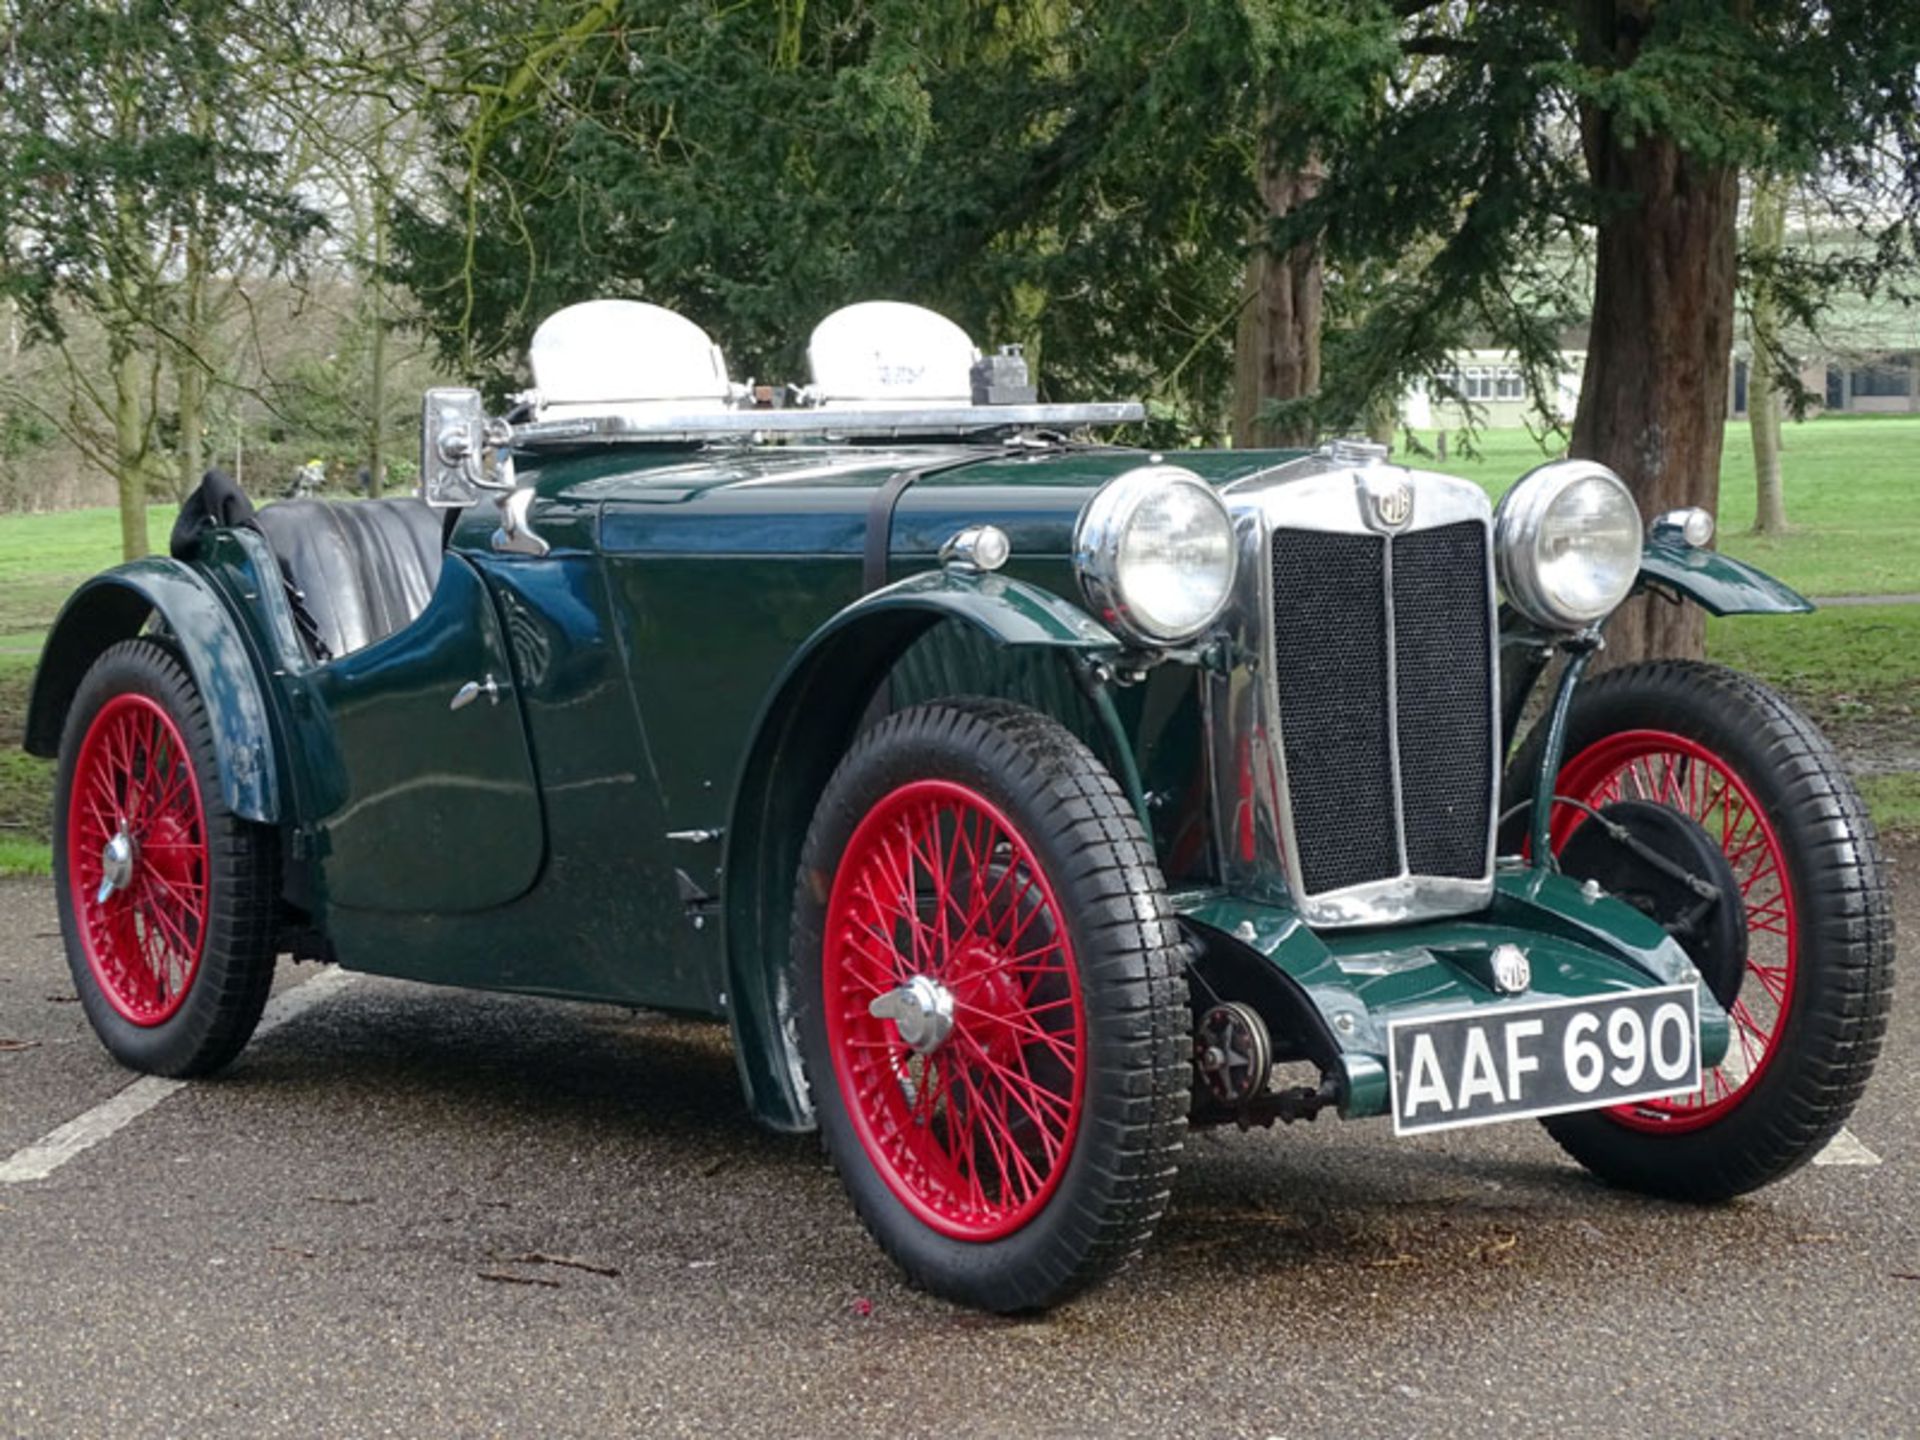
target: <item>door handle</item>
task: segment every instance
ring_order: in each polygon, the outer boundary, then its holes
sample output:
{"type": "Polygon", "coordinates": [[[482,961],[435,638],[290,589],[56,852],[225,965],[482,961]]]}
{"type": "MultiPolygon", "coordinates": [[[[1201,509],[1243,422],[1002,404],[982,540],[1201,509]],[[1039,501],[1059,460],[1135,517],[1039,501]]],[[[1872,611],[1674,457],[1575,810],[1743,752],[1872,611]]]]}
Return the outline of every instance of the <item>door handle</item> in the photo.
{"type": "Polygon", "coordinates": [[[473,703],[482,693],[486,694],[491,704],[498,705],[500,696],[500,687],[494,677],[489,673],[480,681],[468,681],[456,691],[450,702],[449,710],[457,711],[473,703]]]}

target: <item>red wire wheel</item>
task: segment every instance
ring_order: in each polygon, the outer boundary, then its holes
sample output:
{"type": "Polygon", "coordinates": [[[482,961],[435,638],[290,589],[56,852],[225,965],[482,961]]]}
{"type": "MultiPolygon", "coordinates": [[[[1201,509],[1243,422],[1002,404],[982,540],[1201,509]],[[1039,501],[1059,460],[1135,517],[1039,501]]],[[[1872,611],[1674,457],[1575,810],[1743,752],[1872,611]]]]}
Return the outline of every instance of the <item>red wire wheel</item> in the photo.
{"type": "Polygon", "coordinates": [[[68,800],[66,863],[81,947],[102,994],[119,1015],[139,1027],[159,1026],[174,1016],[185,1003],[199,973],[208,935],[209,869],[206,817],[198,779],[178,725],[159,703],[140,693],[115,694],[96,712],[81,741],[68,800]]]}
{"type": "MultiPolygon", "coordinates": [[[[1819,1153],[1846,1122],[1871,1076],[1883,1040],[1892,990],[1893,928],[1885,870],[1871,821],[1837,754],[1807,718],[1765,685],[1723,668],[1694,662],[1653,661],[1619,667],[1579,686],[1571,711],[1555,795],[1626,816],[1664,810],[1691,820],[1686,840],[1723,894],[1730,883],[1742,902],[1739,910],[1668,921],[1651,892],[1637,897],[1695,958],[1704,986],[1727,1004],[1731,1031],[1728,1053],[1691,1095],[1548,1118],[1544,1127],[1571,1156],[1608,1183],[1676,1199],[1719,1202],[1778,1180],[1819,1153]]],[[[1583,810],[1564,803],[1550,814],[1550,841],[1573,877],[1606,865],[1583,810]]],[[[1524,798],[1538,767],[1543,736],[1538,726],[1510,767],[1515,798],[1524,798]]]]}
{"type": "Polygon", "coordinates": [[[1168,1201],[1190,1105],[1191,1042],[1184,948],[1150,844],[1131,804],[1090,748],[1053,718],[1003,701],[958,696],[907,707],[863,731],[824,785],[800,857],[792,926],[795,1036],[822,1138],[862,1223],[916,1285],[954,1300],[1007,1314],[1054,1305],[1121,1266],[1144,1246],[1168,1201]]]}
{"type": "MultiPolygon", "coordinates": [[[[1778,834],[1757,797],[1723,757],[1699,741],[1666,730],[1638,729],[1610,735],[1584,748],[1563,766],[1555,793],[1598,809],[1621,800],[1643,800],[1674,808],[1702,826],[1721,849],[1739,886],[1747,934],[1747,958],[1739,992],[1729,1008],[1733,1039],[1721,1064],[1703,1074],[1701,1088],[1689,1095],[1615,1108],[1611,1113],[1623,1125],[1674,1133],[1710,1124],[1741,1103],[1763,1076],[1779,1050],[1794,1004],[1799,935],[1786,854],[1778,834]]],[[[1551,842],[1556,854],[1590,817],[1574,805],[1557,805],[1552,817],[1551,842]]]]}
{"type": "Polygon", "coordinates": [[[987,797],[960,783],[930,778],[900,785],[865,814],[848,843],[828,902],[822,973],[828,1046],[855,1130],[889,1188],[916,1216],[940,1233],[966,1241],[996,1241],[1022,1228],[1044,1207],[1059,1183],[1079,1130],[1085,1082],[1086,1023],[1073,952],[1056,892],[1017,825],[987,797]],[[931,1011],[936,1028],[919,1047],[907,1042],[901,1025],[874,1012],[875,1001],[917,985],[928,1000],[906,999],[923,1013],[931,1011]]]}
{"type": "Polygon", "coordinates": [[[88,1021],[109,1053],[131,1069],[171,1076],[209,1075],[232,1059],[251,1036],[267,997],[275,964],[281,882],[277,830],[234,815],[222,791],[213,729],[196,683],[172,645],[141,636],[108,646],[81,677],[67,708],[60,748],[54,821],[55,885],[70,973],[88,1021]]]}

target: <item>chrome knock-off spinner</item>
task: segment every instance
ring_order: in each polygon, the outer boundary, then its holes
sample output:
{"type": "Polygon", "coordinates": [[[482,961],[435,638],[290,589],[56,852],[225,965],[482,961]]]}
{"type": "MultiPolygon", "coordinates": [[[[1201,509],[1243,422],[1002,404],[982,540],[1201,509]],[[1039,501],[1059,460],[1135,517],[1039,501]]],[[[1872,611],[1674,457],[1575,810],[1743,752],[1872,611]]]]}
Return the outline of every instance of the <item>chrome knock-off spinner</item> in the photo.
{"type": "Polygon", "coordinates": [[[868,1005],[869,1014],[878,1019],[891,1020],[896,1026],[903,1043],[920,1055],[930,1054],[946,1040],[953,1028],[954,999],[951,993],[942,985],[926,976],[915,976],[904,985],[874,998],[868,1005]]]}
{"type": "Polygon", "coordinates": [[[108,840],[102,850],[102,880],[95,898],[97,904],[104,904],[113,894],[125,889],[131,882],[137,858],[135,844],[126,831],[122,828],[108,840]]]}

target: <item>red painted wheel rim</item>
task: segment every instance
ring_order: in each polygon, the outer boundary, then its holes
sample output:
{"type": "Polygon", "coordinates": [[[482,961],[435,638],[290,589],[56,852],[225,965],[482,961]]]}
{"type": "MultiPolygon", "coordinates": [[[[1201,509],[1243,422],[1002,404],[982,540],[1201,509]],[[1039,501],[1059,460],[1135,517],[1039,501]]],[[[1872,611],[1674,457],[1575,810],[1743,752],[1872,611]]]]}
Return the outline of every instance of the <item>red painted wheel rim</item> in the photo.
{"type": "MultiPolygon", "coordinates": [[[[1740,988],[1730,1009],[1733,1037],[1723,1063],[1704,1075],[1701,1088],[1689,1095],[1617,1108],[1609,1113],[1630,1127],[1667,1133],[1696,1129],[1722,1119],[1751,1093],[1775,1057],[1793,1006],[1800,940],[1786,852],[1765,810],[1732,766],[1707,746],[1672,732],[1634,729],[1609,736],[1584,749],[1563,766],[1555,793],[1598,808],[1621,799],[1655,800],[1692,817],[1721,847],[1739,884],[1746,908],[1748,955],[1740,988]]],[[[1555,805],[1550,839],[1557,854],[1588,817],[1570,805],[1555,805]]]]}
{"type": "Polygon", "coordinates": [[[112,697],[95,716],[80,745],[68,800],[66,862],[71,905],[89,968],[110,1006],[127,1021],[145,1027],[160,1025],[180,1010],[198,973],[205,946],[208,915],[208,855],[204,807],[197,776],[179,728],[160,705],[144,695],[125,693],[112,697]],[[131,858],[120,884],[101,894],[109,868],[108,847],[118,836],[130,841],[131,858]]]}
{"type": "Polygon", "coordinates": [[[982,1243],[1012,1235],[1042,1211],[1070,1161],[1082,1111],[1086,1064],[1085,1016],[1072,947],[1053,887],[1021,832],[994,803],[960,783],[926,779],[904,785],[885,796],[858,824],[839,864],[828,903],[822,961],[826,1036],[840,1093],[864,1151],[893,1194],[928,1226],[957,1239],[982,1243]],[[937,982],[953,997],[953,1028],[945,1040],[924,1056],[905,1043],[895,1023],[870,1014],[871,1001],[918,976],[937,982]]]}

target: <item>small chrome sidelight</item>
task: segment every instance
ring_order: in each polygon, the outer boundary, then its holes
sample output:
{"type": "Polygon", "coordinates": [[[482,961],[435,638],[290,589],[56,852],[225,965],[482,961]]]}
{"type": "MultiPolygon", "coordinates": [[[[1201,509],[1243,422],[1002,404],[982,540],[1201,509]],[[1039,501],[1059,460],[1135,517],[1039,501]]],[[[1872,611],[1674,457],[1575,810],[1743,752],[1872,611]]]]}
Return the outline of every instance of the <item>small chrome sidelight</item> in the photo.
{"type": "Polygon", "coordinates": [[[1703,548],[1711,542],[1715,533],[1715,520],[1708,511],[1699,507],[1683,507],[1664,512],[1656,517],[1649,528],[1649,534],[1656,539],[1682,542],[1690,548],[1703,548]]]}
{"type": "Polygon", "coordinates": [[[942,546],[938,558],[943,567],[964,572],[981,573],[996,571],[1002,568],[1010,557],[1010,541],[1005,532],[996,525],[984,524],[965,528],[955,534],[942,546]]]}

